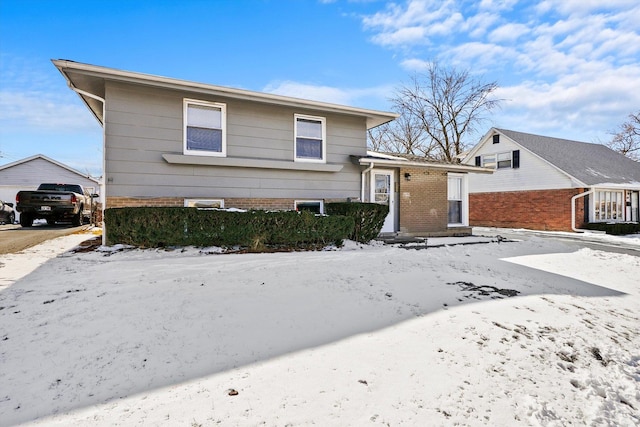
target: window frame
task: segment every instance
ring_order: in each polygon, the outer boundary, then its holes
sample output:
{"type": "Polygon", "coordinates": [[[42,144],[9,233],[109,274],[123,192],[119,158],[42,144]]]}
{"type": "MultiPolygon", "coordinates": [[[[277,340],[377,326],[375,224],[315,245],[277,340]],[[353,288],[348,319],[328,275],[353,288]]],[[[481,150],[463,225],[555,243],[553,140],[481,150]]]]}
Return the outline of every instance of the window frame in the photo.
{"type": "Polygon", "coordinates": [[[294,158],[294,162],[326,163],[326,149],[327,145],[326,126],[326,118],[324,117],[301,114],[294,114],[294,138],[293,142],[294,158]],[[321,158],[321,159],[304,157],[298,157],[297,148],[298,132],[298,128],[297,124],[299,119],[320,122],[321,126],[321,158]]]}
{"type": "MultiPolygon", "coordinates": [[[[227,130],[226,117],[226,104],[224,103],[199,100],[194,99],[184,98],[183,101],[183,154],[186,155],[205,156],[226,157],[227,153],[226,130],[227,130]],[[221,114],[221,151],[198,150],[188,149],[187,144],[188,112],[189,106],[198,106],[219,109],[221,114]]],[[[212,127],[211,129],[217,129],[212,127]]]]}
{"type": "Polygon", "coordinates": [[[319,213],[320,215],[324,215],[324,201],[322,200],[313,200],[309,199],[307,200],[301,199],[299,200],[294,200],[294,210],[298,212],[299,212],[298,205],[301,204],[305,204],[318,203],[320,208],[320,212],[319,213]]]}
{"type": "Polygon", "coordinates": [[[468,193],[467,174],[447,173],[447,223],[448,227],[467,227],[469,215],[468,210],[468,193]],[[460,201],[460,222],[453,223],[449,222],[449,201],[460,201]],[[450,199],[450,185],[449,183],[451,179],[457,179],[460,183],[460,199],[450,199]]]}
{"type": "Polygon", "coordinates": [[[592,210],[593,218],[593,222],[625,222],[625,212],[626,204],[623,190],[601,189],[594,190],[593,199],[593,206],[592,210]]]}
{"type": "Polygon", "coordinates": [[[224,199],[217,199],[197,198],[184,198],[184,207],[190,207],[202,210],[224,209],[224,199]],[[219,203],[219,207],[205,207],[191,206],[191,203],[196,203],[198,202],[215,202],[219,203]]]}
{"type": "Polygon", "coordinates": [[[503,169],[512,169],[513,161],[513,153],[514,152],[510,151],[509,152],[505,152],[497,153],[496,156],[496,170],[503,169]],[[508,156],[508,166],[500,166],[501,161],[502,162],[507,162],[507,160],[501,160],[499,156],[508,156]]]}
{"type": "Polygon", "coordinates": [[[481,167],[490,167],[495,170],[508,169],[514,169],[513,155],[514,151],[508,151],[489,153],[481,155],[481,167]],[[504,163],[508,161],[508,166],[500,166],[501,161],[504,163]],[[508,156],[508,160],[504,159],[504,156],[508,156]],[[503,156],[502,161],[499,157],[503,156]]]}

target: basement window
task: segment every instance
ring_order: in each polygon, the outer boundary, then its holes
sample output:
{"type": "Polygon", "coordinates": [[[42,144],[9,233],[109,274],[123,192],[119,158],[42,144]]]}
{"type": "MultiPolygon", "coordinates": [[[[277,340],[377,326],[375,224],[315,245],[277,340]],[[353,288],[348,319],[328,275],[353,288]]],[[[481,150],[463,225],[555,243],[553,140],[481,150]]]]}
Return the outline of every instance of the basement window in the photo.
{"type": "Polygon", "coordinates": [[[224,199],[184,199],[184,207],[192,207],[205,210],[220,209],[224,208],[224,199]]]}
{"type": "Polygon", "coordinates": [[[295,210],[299,212],[302,211],[307,211],[311,212],[315,214],[323,214],[324,210],[323,201],[319,200],[306,200],[302,201],[294,201],[295,206],[295,210]]]}

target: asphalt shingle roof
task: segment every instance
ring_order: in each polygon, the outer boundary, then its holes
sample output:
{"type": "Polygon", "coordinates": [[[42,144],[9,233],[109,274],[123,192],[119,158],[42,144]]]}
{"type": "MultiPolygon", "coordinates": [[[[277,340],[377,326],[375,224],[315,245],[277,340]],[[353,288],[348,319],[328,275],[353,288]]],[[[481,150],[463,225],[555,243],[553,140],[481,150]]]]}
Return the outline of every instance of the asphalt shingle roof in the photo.
{"type": "Polygon", "coordinates": [[[570,175],[588,185],[595,185],[609,183],[617,184],[634,183],[640,183],[640,163],[630,159],[619,153],[614,151],[603,145],[543,136],[502,129],[496,130],[570,175]]]}

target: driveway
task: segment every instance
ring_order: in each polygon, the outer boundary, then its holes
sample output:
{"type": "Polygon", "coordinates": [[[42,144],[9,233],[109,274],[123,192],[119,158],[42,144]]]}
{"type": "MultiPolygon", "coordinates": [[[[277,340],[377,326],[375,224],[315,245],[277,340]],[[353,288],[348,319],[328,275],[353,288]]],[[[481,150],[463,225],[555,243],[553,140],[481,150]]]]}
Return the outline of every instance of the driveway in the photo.
{"type": "Polygon", "coordinates": [[[0,254],[15,253],[36,245],[51,239],[82,231],[92,226],[87,225],[76,227],[72,227],[68,225],[58,225],[50,226],[43,222],[35,222],[33,227],[24,228],[19,225],[0,225],[0,254]]]}

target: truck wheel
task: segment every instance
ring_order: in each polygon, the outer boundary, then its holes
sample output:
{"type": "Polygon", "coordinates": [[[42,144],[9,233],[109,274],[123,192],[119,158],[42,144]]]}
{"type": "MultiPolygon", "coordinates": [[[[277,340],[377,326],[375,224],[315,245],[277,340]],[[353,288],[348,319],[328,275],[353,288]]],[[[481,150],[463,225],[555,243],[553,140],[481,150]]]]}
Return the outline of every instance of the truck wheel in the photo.
{"type": "Polygon", "coordinates": [[[31,215],[26,214],[22,214],[20,217],[20,225],[23,227],[31,227],[33,223],[33,219],[31,215]]]}
{"type": "Polygon", "coordinates": [[[9,216],[9,224],[14,224],[15,222],[15,213],[13,212],[11,212],[9,216]]]}
{"type": "Polygon", "coordinates": [[[73,218],[72,221],[72,225],[75,226],[81,226],[83,223],[83,217],[81,209],[73,218]]]}

